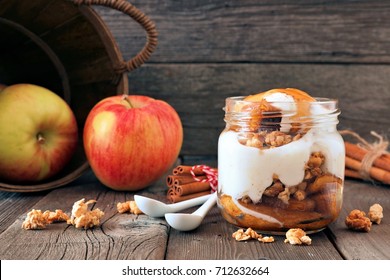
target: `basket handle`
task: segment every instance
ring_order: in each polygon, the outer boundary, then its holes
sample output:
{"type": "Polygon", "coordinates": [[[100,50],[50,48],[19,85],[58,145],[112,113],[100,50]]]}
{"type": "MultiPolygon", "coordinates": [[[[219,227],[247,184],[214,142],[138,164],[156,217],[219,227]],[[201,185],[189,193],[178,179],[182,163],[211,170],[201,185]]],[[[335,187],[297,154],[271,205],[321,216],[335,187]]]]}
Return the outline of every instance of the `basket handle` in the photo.
{"type": "Polygon", "coordinates": [[[134,57],[128,61],[122,61],[116,69],[119,73],[129,72],[139,67],[148,59],[149,59],[152,53],[155,49],[157,45],[157,31],[154,23],[142,12],[130,3],[125,0],[73,0],[74,3],[78,5],[84,4],[85,5],[99,5],[109,7],[115,9],[124,13],[128,15],[141,25],[145,30],[147,34],[147,41],[142,50],[134,57]]]}

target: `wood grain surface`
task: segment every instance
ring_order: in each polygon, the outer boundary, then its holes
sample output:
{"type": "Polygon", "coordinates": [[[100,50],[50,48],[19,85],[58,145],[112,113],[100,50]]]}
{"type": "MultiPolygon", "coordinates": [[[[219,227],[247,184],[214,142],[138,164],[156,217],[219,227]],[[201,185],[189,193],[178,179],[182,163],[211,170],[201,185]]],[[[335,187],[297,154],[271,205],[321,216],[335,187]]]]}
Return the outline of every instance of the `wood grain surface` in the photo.
{"type": "MultiPolygon", "coordinates": [[[[390,231],[388,220],[390,190],[388,186],[370,182],[347,180],[344,187],[343,208],[338,219],[322,232],[308,235],[312,238],[312,246],[295,246],[284,243],[284,236],[274,236],[276,241],[269,244],[264,244],[255,240],[240,242],[235,241],[230,235],[238,228],[223,220],[216,205],[198,228],[189,232],[180,232],[170,228],[163,218],[151,218],[145,215],[121,214],[116,211],[116,203],[133,199],[134,194],[139,194],[165,201],[167,188],[164,182],[165,177],[151,187],[138,192],[124,192],[112,191],[98,182],[90,171],[72,185],[54,190],[49,193],[31,196],[0,192],[0,209],[3,231],[0,235],[0,259],[91,259],[118,259],[123,260],[130,259],[205,260],[244,259],[297,260],[328,260],[353,259],[373,260],[390,259],[390,244],[387,237],[390,231]],[[105,213],[100,227],[85,230],[61,223],[52,224],[42,230],[22,230],[21,225],[30,209],[53,210],[58,208],[70,213],[73,202],[83,198],[98,200],[91,208],[101,208],[105,213]],[[384,209],[385,217],[380,225],[373,225],[369,233],[355,232],[347,229],[344,223],[346,215],[353,209],[360,209],[367,212],[369,207],[375,203],[380,203],[384,209]],[[15,209],[10,201],[18,197],[15,209]]],[[[215,161],[201,158],[185,162],[187,164],[203,163],[215,166],[215,161]]],[[[191,208],[183,212],[192,213],[196,208],[191,208]]]]}

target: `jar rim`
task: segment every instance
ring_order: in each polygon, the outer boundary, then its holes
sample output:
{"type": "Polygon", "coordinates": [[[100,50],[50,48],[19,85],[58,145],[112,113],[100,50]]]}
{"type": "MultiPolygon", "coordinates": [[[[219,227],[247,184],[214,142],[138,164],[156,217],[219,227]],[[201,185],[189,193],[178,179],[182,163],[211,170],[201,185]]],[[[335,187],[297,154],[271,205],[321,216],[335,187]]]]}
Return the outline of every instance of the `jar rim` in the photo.
{"type": "MultiPolygon", "coordinates": [[[[314,101],[301,100],[299,101],[267,101],[267,103],[274,104],[285,104],[298,103],[319,104],[325,105],[328,104],[338,104],[339,99],[335,98],[317,97],[312,97],[316,100],[314,101]]],[[[226,102],[231,101],[235,102],[233,101],[239,102],[245,104],[254,104],[261,103],[261,101],[251,101],[243,100],[248,96],[230,96],[232,97],[227,97],[225,100],[226,102]]]]}

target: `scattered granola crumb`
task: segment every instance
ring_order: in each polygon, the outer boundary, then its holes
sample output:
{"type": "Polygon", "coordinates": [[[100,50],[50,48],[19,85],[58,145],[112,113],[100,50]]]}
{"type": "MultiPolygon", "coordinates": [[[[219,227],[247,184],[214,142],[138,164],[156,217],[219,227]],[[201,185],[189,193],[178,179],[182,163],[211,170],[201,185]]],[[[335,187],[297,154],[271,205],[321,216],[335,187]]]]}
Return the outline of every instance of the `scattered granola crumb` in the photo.
{"type": "Polygon", "coordinates": [[[27,230],[34,229],[42,229],[46,228],[46,225],[57,222],[63,222],[68,220],[66,219],[69,219],[68,215],[61,210],[58,209],[53,212],[47,210],[43,212],[40,210],[36,210],[34,209],[27,213],[27,216],[25,220],[22,224],[22,228],[27,230]]]}
{"type": "Polygon", "coordinates": [[[86,202],[84,198],[80,200],[75,202],[72,209],[72,213],[71,218],[67,220],[67,223],[73,225],[77,228],[82,228],[86,229],[91,228],[100,224],[100,218],[102,218],[104,214],[105,213],[98,208],[91,211],[88,211],[88,205],[97,201],[93,200],[90,200],[86,202]]]}
{"type": "Polygon", "coordinates": [[[50,222],[51,223],[62,222],[66,222],[69,218],[69,216],[60,209],[56,209],[55,212],[49,212],[48,219],[50,222]]]}
{"type": "Polygon", "coordinates": [[[143,213],[138,207],[135,201],[126,201],[122,203],[121,202],[117,203],[117,209],[119,213],[122,213],[129,212],[133,214],[140,215],[138,214],[143,214],[143,213]]]}
{"type": "Polygon", "coordinates": [[[275,237],[269,236],[265,236],[261,238],[258,238],[258,241],[265,243],[271,243],[275,241],[274,238],[275,237]]]}
{"type": "Polygon", "coordinates": [[[130,212],[136,215],[143,214],[143,213],[138,207],[135,201],[130,201],[130,212]]]}
{"type": "Polygon", "coordinates": [[[42,211],[33,209],[31,211],[27,213],[27,217],[26,218],[22,224],[22,228],[28,230],[42,229],[46,228],[46,225],[50,223],[47,216],[48,216],[46,212],[42,213],[42,211]]]}
{"type": "Polygon", "coordinates": [[[371,229],[372,222],[370,220],[363,211],[357,209],[353,209],[346,218],[345,223],[348,228],[352,230],[359,231],[369,232],[371,229]]]}
{"type": "Polygon", "coordinates": [[[243,241],[251,239],[256,239],[261,238],[263,237],[251,228],[249,228],[245,231],[245,233],[243,229],[240,229],[233,233],[232,236],[234,238],[238,241],[243,241]]]}
{"type": "Polygon", "coordinates": [[[124,201],[126,202],[121,203],[123,202],[118,202],[117,205],[117,210],[119,213],[123,213],[131,211],[130,210],[130,205],[129,201],[124,201]]]}
{"type": "Polygon", "coordinates": [[[383,217],[383,209],[381,205],[379,204],[374,204],[369,208],[368,217],[372,223],[380,224],[383,217]]]}
{"type": "Polygon", "coordinates": [[[284,243],[289,243],[293,245],[299,245],[303,244],[310,245],[312,241],[310,237],[306,235],[306,232],[299,228],[291,228],[293,229],[289,229],[286,233],[286,238],[284,241],[284,243]]]}
{"type": "Polygon", "coordinates": [[[245,232],[243,228],[239,229],[235,232],[232,235],[233,238],[238,241],[244,241],[252,239],[256,239],[261,242],[265,243],[269,243],[274,242],[274,238],[271,236],[266,236],[264,237],[251,228],[248,228],[245,232]]]}

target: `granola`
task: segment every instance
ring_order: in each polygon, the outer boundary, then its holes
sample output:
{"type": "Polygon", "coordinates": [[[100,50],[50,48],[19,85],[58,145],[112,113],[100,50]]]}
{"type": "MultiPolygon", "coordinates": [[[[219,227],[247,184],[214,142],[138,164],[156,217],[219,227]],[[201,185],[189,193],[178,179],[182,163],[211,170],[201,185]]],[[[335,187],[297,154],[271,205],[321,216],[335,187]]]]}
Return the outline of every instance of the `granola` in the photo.
{"type": "Polygon", "coordinates": [[[28,211],[26,218],[22,224],[22,228],[27,230],[42,229],[46,228],[47,225],[52,223],[59,222],[63,222],[68,220],[66,219],[69,219],[68,215],[61,210],[58,209],[53,212],[47,210],[43,212],[40,210],[32,209],[29,213],[28,211]]]}
{"type": "Polygon", "coordinates": [[[48,219],[48,215],[43,212],[39,210],[32,209],[31,211],[27,213],[27,217],[26,218],[22,224],[22,228],[28,230],[43,229],[50,223],[48,219]]]}
{"type": "Polygon", "coordinates": [[[345,223],[348,228],[352,230],[358,231],[369,232],[371,229],[372,222],[370,220],[366,215],[365,212],[357,209],[353,209],[346,218],[345,223]]]}
{"type": "Polygon", "coordinates": [[[383,217],[383,209],[381,205],[379,204],[374,204],[369,208],[368,217],[372,223],[380,224],[383,217]]]}
{"type": "Polygon", "coordinates": [[[265,136],[265,143],[270,147],[278,147],[289,143],[293,140],[292,139],[291,135],[285,133],[280,131],[272,131],[265,136]]]}
{"type": "Polygon", "coordinates": [[[143,214],[143,213],[138,207],[135,201],[124,201],[126,202],[121,202],[117,203],[117,211],[120,213],[124,213],[129,212],[136,215],[143,214]]]}
{"type": "Polygon", "coordinates": [[[75,202],[72,209],[72,213],[71,217],[67,221],[67,223],[73,225],[77,228],[82,228],[86,229],[91,228],[100,224],[100,220],[103,216],[104,214],[105,213],[98,208],[91,211],[88,210],[88,205],[97,202],[94,200],[90,200],[86,202],[84,198],[80,200],[75,202]]]}

